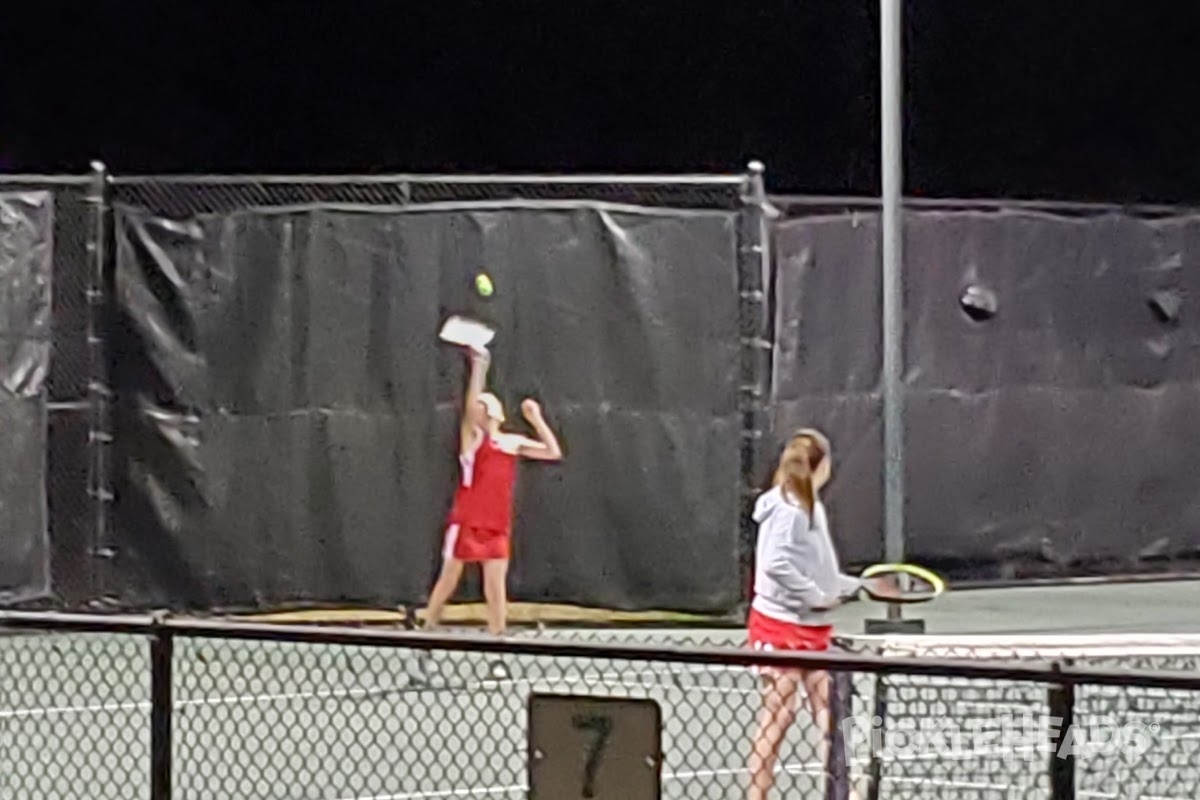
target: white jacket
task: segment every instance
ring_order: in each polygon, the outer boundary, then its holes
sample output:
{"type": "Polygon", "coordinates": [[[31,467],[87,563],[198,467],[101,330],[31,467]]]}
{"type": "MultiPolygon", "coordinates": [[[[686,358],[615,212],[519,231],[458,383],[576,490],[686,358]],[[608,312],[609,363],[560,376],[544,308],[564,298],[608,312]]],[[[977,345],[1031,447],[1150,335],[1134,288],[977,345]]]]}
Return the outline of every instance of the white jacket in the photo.
{"type": "Polygon", "coordinates": [[[810,525],[809,515],[801,505],[787,502],[779,486],[758,497],[753,516],[758,526],[753,608],[765,615],[786,622],[809,625],[829,624],[829,608],[839,600],[854,594],[862,585],[860,579],[840,573],[837,554],[829,532],[826,511],[819,501],[814,508],[815,524],[810,525]]]}

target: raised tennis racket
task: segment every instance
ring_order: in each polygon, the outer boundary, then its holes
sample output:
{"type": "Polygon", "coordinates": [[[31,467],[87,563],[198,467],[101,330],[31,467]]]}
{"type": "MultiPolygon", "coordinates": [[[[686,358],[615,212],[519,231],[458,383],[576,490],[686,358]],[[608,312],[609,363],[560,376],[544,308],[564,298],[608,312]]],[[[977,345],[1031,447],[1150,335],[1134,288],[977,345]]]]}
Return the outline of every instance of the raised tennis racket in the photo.
{"type": "Polygon", "coordinates": [[[444,324],[439,335],[440,339],[451,344],[468,347],[477,350],[485,348],[495,337],[495,331],[483,323],[460,316],[451,316],[444,324]]]}
{"type": "Polygon", "coordinates": [[[939,575],[925,568],[911,564],[899,563],[895,564],[878,564],[869,567],[862,572],[860,577],[864,580],[864,590],[868,596],[877,601],[897,603],[917,603],[930,601],[943,594],[946,589],[946,583],[939,575]]]}

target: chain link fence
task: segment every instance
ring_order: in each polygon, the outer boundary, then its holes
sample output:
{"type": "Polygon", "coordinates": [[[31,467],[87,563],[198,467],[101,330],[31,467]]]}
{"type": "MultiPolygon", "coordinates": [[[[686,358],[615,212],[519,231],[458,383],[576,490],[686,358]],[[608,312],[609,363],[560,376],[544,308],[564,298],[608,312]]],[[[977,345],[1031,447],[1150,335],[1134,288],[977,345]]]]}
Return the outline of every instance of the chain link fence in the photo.
{"type": "Polygon", "coordinates": [[[150,682],[149,639],[144,636],[124,636],[89,633],[40,633],[32,634],[0,634],[0,673],[3,677],[2,707],[0,711],[0,798],[94,798],[104,800],[145,797],[150,784],[150,682]]]}
{"type": "Polygon", "coordinates": [[[61,618],[7,614],[0,656],[6,679],[0,781],[6,798],[195,798],[212,796],[321,799],[583,796],[589,778],[594,798],[635,797],[648,785],[663,798],[746,798],[751,754],[762,713],[763,671],[832,667],[835,727],[819,729],[802,701],[779,751],[772,797],[975,798],[1192,797],[1200,775],[1200,681],[1190,643],[1146,643],[1091,661],[1050,665],[1010,646],[1010,657],[972,647],[959,660],[907,654],[869,640],[843,641],[844,651],[812,657],[751,652],[736,632],[606,634],[602,631],[533,633],[502,641],[466,636],[226,624],[61,618]],[[1027,719],[1028,728],[1005,729],[1000,722],[1027,719]]]}
{"type": "MultiPolygon", "coordinates": [[[[1157,687],[1078,685],[1064,689],[1006,680],[983,681],[945,676],[897,675],[876,678],[871,687],[870,714],[884,719],[886,729],[896,731],[891,746],[876,755],[881,797],[904,799],[1002,796],[986,787],[1011,787],[1009,796],[1045,797],[1051,790],[1080,797],[1187,797],[1187,787],[1200,784],[1200,694],[1157,687]],[[946,720],[939,741],[954,752],[954,758],[922,758],[900,732],[919,731],[946,720]],[[1064,735],[1073,724],[1076,737],[1064,735]]],[[[1115,634],[1096,636],[1013,636],[877,638],[844,639],[842,645],[851,651],[887,656],[1062,665],[1067,668],[1153,672],[1200,675],[1200,636],[1115,634]]]]}
{"type": "Polygon", "coordinates": [[[400,176],[117,176],[112,179],[114,203],[136,205],[165,216],[178,217],[264,207],[304,206],[320,203],[338,203],[383,206],[501,201],[587,201],[676,208],[738,209],[744,205],[751,188],[746,176],[598,176],[576,177],[544,176],[400,176]]]}

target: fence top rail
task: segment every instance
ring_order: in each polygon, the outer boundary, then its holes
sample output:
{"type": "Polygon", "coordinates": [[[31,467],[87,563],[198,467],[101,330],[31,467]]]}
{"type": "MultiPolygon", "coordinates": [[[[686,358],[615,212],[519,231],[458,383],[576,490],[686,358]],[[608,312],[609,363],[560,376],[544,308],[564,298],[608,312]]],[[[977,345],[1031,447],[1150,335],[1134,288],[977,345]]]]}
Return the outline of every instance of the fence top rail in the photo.
{"type": "MultiPolygon", "coordinates": [[[[663,209],[650,209],[632,204],[583,199],[561,200],[507,198],[492,200],[455,200],[414,203],[406,205],[397,203],[375,203],[368,206],[358,205],[349,202],[301,203],[284,204],[254,209],[254,213],[261,215],[287,215],[309,211],[319,211],[360,215],[401,214],[416,215],[444,211],[530,210],[547,211],[564,211],[585,210],[647,216],[664,213],[663,209]]],[[[694,218],[712,214],[716,209],[699,208],[665,209],[673,217],[694,218]]],[[[118,208],[124,204],[117,203],[118,208]]]]}
{"type": "Polygon", "coordinates": [[[367,184],[430,183],[453,184],[585,184],[664,185],[715,185],[740,186],[748,179],[745,173],[717,174],[681,174],[634,175],[622,174],[497,174],[493,175],[473,174],[426,174],[326,175],[322,174],[266,175],[157,174],[153,175],[114,175],[110,182],[121,185],[157,183],[214,185],[265,184],[333,184],[348,183],[367,184]]]}
{"type": "Polygon", "coordinates": [[[0,188],[13,184],[62,185],[69,186],[90,184],[93,178],[90,174],[60,174],[56,175],[44,174],[0,174],[0,188]]]}
{"type": "MultiPolygon", "coordinates": [[[[1161,216],[1194,213],[1199,207],[1186,204],[1114,203],[1056,200],[988,198],[948,198],[904,197],[903,204],[906,208],[922,210],[999,211],[1038,211],[1050,213],[1085,214],[1092,215],[1114,213],[1161,216]]],[[[863,210],[877,210],[882,206],[878,196],[794,195],[780,194],[767,197],[773,205],[782,212],[839,208],[863,210]]]]}
{"type": "Polygon", "coordinates": [[[176,619],[163,616],[117,616],[36,612],[0,612],[0,629],[74,633],[115,634],[239,640],[460,651],[550,657],[615,659],[639,662],[657,661],[737,667],[766,667],[812,669],[1023,682],[1056,685],[1099,685],[1200,691],[1200,673],[1151,670],[1128,670],[1076,666],[1066,662],[1012,662],[894,657],[837,653],[758,652],[745,648],[676,646],[527,639],[506,639],[477,635],[437,634],[351,628],[176,619]]]}

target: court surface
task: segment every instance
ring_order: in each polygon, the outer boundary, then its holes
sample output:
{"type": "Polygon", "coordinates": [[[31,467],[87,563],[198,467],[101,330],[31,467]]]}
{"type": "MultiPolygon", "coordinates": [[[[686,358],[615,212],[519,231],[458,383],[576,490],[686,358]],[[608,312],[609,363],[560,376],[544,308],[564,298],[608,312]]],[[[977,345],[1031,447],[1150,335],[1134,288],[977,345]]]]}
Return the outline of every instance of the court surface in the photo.
{"type": "MultiPolygon", "coordinates": [[[[743,798],[746,757],[758,702],[756,677],[751,670],[548,658],[507,658],[511,680],[488,680],[488,661],[478,654],[436,653],[431,673],[418,672],[415,654],[402,650],[181,639],[175,652],[174,785],[176,798],[224,797],[320,800],[393,800],[447,797],[523,798],[526,784],[525,705],[531,691],[654,698],[661,704],[664,723],[663,797],[670,798],[743,798]],[[432,688],[415,687],[413,674],[432,674],[432,688]]],[[[9,798],[144,798],[149,786],[149,667],[147,643],[131,636],[0,636],[3,691],[0,695],[0,797],[9,798]]],[[[1200,633],[1200,582],[1078,587],[982,590],[949,594],[934,604],[917,608],[933,634],[1129,632],[1200,633]]],[[[1192,797],[1200,778],[1200,704],[1189,698],[1159,697],[1154,708],[1174,717],[1165,761],[1081,765],[1084,777],[1082,797],[1128,797],[1130,775],[1150,788],[1141,797],[1192,797]]],[[[978,786],[964,786],[951,768],[895,769],[882,798],[949,796],[1010,798],[1039,796],[1034,779],[1026,790],[1020,768],[986,759],[966,765],[979,776],[978,786]]],[[[778,797],[821,797],[814,734],[803,716],[784,747],[778,797]]],[[[578,638],[741,645],[740,630],[611,630],[524,632],[578,638]]],[[[958,717],[971,715],[962,698],[993,704],[1020,702],[1030,688],[988,685],[967,691],[941,711],[958,717]]],[[[839,614],[839,629],[855,634],[866,616],[882,616],[882,606],[849,606],[839,614]]],[[[855,685],[867,697],[874,683],[868,676],[856,676],[855,685]]],[[[1044,763],[1034,762],[1028,775],[1044,773],[1044,763]]],[[[1030,704],[1045,696],[1033,689],[1030,704]]]]}

